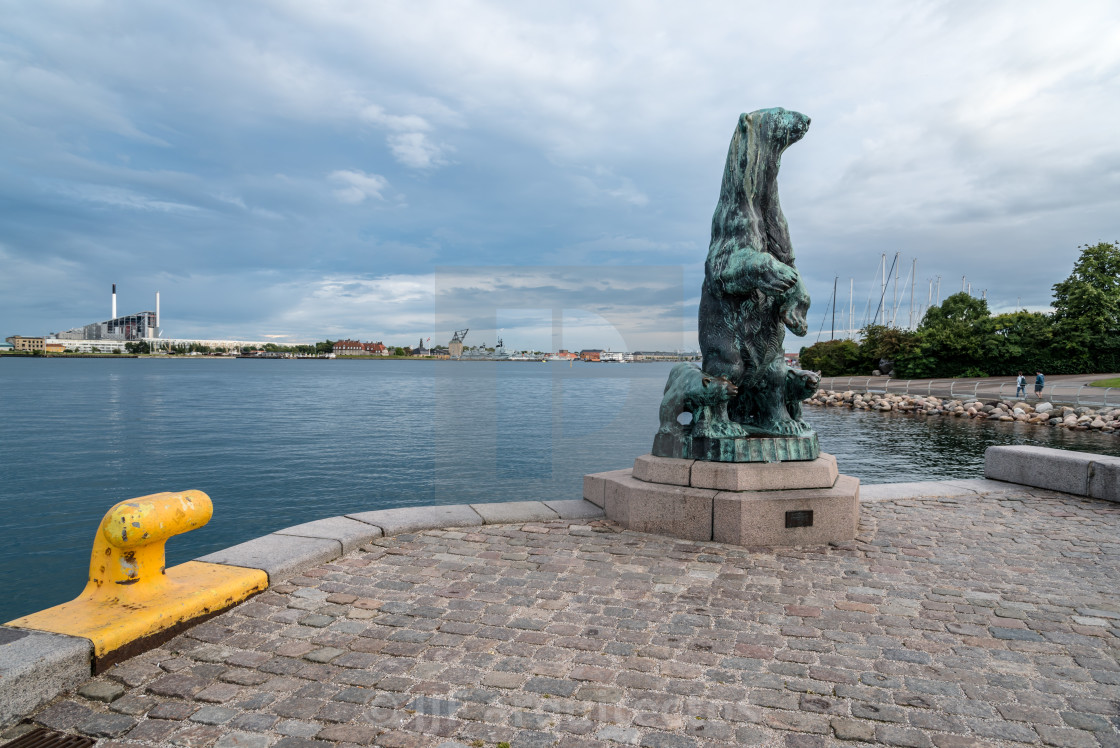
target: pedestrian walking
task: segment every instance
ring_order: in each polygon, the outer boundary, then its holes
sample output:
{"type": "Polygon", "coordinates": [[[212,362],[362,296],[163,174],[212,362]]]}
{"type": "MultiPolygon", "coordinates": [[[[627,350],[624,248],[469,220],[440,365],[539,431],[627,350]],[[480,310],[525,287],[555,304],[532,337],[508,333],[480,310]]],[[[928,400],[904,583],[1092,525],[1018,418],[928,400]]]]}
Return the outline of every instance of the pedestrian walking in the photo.
{"type": "Polygon", "coordinates": [[[1026,380],[1022,371],[1019,371],[1016,382],[1017,386],[1016,393],[1016,398],[1026,398],[1026,380]]]}
{"type": "Polygon", "coordinates": [[[1041,399],[1045,379],[1043,373],[1037,370],[1036,375],[1034,389],[1036,397],[1041,399]]]}

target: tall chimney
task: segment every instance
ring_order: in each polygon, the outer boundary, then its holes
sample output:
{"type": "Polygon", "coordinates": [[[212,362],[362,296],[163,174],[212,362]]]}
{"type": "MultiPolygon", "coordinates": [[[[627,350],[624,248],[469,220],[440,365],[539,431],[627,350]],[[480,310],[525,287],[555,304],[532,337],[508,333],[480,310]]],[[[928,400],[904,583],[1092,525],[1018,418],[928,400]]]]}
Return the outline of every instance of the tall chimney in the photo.
{"type": "Polygon", "coordinates": [[[112,310],[111,319],[116,319],[117,315],[117,306],[116,289],[115,282],[112,286],[112,310]]]}
{"type": "Polygon", "coordinates": [[[157,336],[158,334],[158,329],[160,325],[160,295],[157,290],[155,298],[156,299],[155,314],[155,326],[157,329],[157,336]]]}

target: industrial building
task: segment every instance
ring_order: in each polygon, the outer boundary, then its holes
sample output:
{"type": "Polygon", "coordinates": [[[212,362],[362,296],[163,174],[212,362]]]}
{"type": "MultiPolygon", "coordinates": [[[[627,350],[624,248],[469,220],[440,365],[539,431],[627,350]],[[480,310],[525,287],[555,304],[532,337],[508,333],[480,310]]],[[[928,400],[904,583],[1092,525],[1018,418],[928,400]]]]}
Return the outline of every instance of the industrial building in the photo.
{"type": "Polygon", "coordinates": [[[155,293],[155,311],[145,311],[118,317],[116,287],[113,283],[111,299],[111,318],[105,321],[96,322],[47,336],[46,341],[48,345],[60,345],[66,350],[82,352],[109,352],[115,350],[124,351],[126,343],[143,342],[150,343],[153,351],[180,346],[205,345],[215,349],[237,350],[246,346],[264,347],[269,341],[181,339],[164,338],[160,322],[160,293],[155,293]]]}
{"type": "Polygon", "coordinates": [[[111,305],[112,317],[107,321],[91,323],[80,327],[53,334],[49,337],[62,341],[102,341],[112,347],[122,347],[125,342],[154,340],[160,338],[159,317],[159,292],[156,293],[155,311],[145,311],[130,315],[117,317],[116,287],[113,283],[111,305]]]}

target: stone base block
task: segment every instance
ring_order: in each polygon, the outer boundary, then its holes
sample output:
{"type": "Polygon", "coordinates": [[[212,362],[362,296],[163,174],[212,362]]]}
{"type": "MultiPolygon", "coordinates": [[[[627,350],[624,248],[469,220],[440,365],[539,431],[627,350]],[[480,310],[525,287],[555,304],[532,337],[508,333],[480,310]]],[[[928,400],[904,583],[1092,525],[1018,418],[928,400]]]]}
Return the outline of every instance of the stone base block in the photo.
{"type": "Polygon", "coordinates": [[[986,478],[1112,501],[1120,503],[1120,457],[1042,447],[1014,445],[989,447],[985,453],[985,474],[986,478]]]}
{"type": "Polygon", "coordinates": [[[713,500],[712,538],[717,542],[748,546],[780,546],[815,545],[853,540],[857,532],[859,512],[859,479],[841,474],[832,487],[825,489],[719,492],[713,500]]]}
{"type": "Polygon", "coordinates": [[[690,459],[659,457],[651,455],[644,455],[636,458],[633,470],[633,477],[646,482],[685,486],[689,486],[691,479],[691,470],[695,461],[690,459]]]}
{"type": "Polygon", "coordinates": [[[644,482],[636,479],[627,471],[618,471],[605,481],[605,512],[607,517],[630,530],[664,535],[695,541],[709,541],[712,536],[712,503],[717,492],[713,490],[644,482]]]}
{"type": "Polygon", "coordinates": [[[583,498],[601,508],[605,507],[605,488],[608,482],[614,478],[631,475],[632,469],[623,469],[621,470],[609,471],[601,473],[585,475],[583,481],[583,498]]]}
{"type": "Polygon", "coordinates": [[[1080,452],[1035,446],[1016,445],[989,447],[985,453],[985,478],[999,480],[1080,495],[1088,495],[1090,466],[1098,456],[1080,452]]]}
{"type": "MultiPolygon", "coordinates": [[[[700,488],[708,488],[727,491],[765,491],[799,489],[813,489],[832,488],[839,475],[835,457],[823,452],[816,460],[766,463],[745,462],[716,462],[696,461],[691,465],[690,486],[700,488]]],[[[638,472],[635,466],[635,477],[638,472]]]]}

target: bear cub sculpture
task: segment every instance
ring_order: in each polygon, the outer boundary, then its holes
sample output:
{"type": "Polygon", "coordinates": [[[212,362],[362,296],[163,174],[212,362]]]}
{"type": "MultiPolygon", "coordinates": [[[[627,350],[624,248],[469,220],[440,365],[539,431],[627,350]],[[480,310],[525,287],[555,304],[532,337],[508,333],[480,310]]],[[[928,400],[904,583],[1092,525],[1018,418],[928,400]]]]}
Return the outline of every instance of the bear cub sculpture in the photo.
{"type": "Polygon", "coordinates": [[[660,427],[658,433],[682,437],[687,429],[677,419],[685,411],[692,414],[693,421],[687,430],[692,437],[713,437],[725,435],[719,427],[728,424],[727,402],[739,392],[737,386],[725,378],[706,374],[698,366],[688,363],[680,363],[671,368],[660,407],[660,427]]]}
{"type": "Polygon", "coordinates": [[[821,372],[815,372],[791,368],[787,371],[784,391],[786,400],[786,409],[790,418],[796,422],[802,422],[802,413],[803,401],[813,396],[818,389],[821,379],[821,372]]]}

